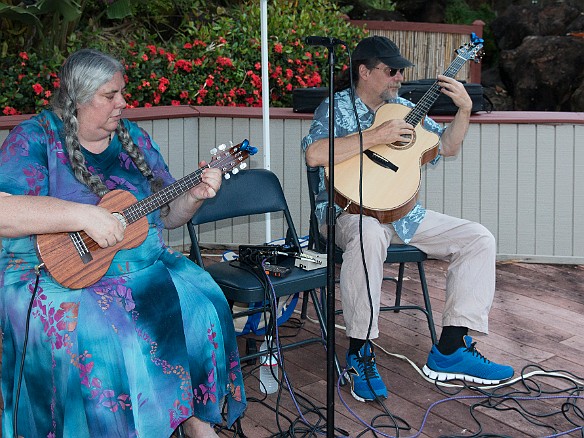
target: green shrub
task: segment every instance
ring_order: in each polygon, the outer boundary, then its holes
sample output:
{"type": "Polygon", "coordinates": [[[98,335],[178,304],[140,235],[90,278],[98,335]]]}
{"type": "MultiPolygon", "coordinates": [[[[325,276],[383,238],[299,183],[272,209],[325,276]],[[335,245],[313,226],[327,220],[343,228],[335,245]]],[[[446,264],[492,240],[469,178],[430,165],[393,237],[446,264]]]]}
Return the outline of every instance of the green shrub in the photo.
{"type": "MultiPolygon", "coordinates": [[[[31,51],[7,55],[0,59],[4,67],[0,73],[0,109],[5,115],[19,113],[37,113],[48,105],[48,99],[55,86],[55,75],[66,54],[83,47],[92,47],[109,52],[125,63],[128,77],[127,100],[130,107],[190,104],[188,105],[261,106],[261,72],[260,9],[258,0],[248,0],[224,13],[214,15],[212,20],[183,19],[172,40],[167,41],[148,34],[148,30],[132,30],[133,38],[122,38],[111,29],[101,29],[97,26],[85,26],[85,32],[77,31],[69,36],[66,53],[46,61],[42,60],[31,51]]],[[[270,1],[268,8],[268,35],[270,106],[291,107],[292,90],[298,87],[321,86],[328,71],[328,52],[325,48],[304,46],[304,37],[310,35],[331,35],[348,42],[352,48],[366,34],[365,30],[350,26],[341,10],[330,0],[270,1]]],[[[338,48],[336,69],[345,68],[348,60],[338,48]]]]}

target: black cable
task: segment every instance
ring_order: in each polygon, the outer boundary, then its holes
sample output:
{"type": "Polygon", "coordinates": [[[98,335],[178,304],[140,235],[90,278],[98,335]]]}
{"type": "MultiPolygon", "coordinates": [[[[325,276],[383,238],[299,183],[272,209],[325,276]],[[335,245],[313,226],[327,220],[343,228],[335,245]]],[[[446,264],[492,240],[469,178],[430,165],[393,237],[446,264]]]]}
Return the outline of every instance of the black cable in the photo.
{"type": "Polygon", "coordinates": [[[45,266],[42,264],[35,267],[35,273],[36,277],[34,289],[30,300],[26,318],[24,339],[18,378],[17,383],[16,392],[13,409],[13,433],[15,438],[18,437],[17,428],[17,422],[20,393],[23,375],[28,341],[30,322],[30,318],[32,311],[34,300],[37,294],[40,277],[40,269],[45,266]]]}
{"type": "MultiPolygon", "coordinates": [[[[539,365],[529,364],[522,369],[519,379],[503,384],[491,389],[472,385],[463,382],[457,392],[466,388],[479,393],[485,398],[469,406],[469,413],[477,428],[475,433],[471,435],[448,435],[448,438],[477,437],[502,437],[507,436],[485,432],[477,414],[479,410],[483,411],[490,410],[501,412],[512,412],[518,415],[529,424],[536,427],[545,429],[545,436],[564,436],[568,431],[560,431],[559,417],[562,418],[584,437],[584,410],[578,402],[582,403],[584,396],[584,384],[582,379],[571,372],[560,370],[546,370],[539,365]],[[553,407],[552,400],[564,400],[559,407],[553,407]],[[537,402],[543,403],[543,408],[537,409],[537,402]]],[[[446,389],[438,386],[442,392],[447,393],[446,389]]],[[[453,396],[451,400],[456,400],[458,396],[453,396]]]]}

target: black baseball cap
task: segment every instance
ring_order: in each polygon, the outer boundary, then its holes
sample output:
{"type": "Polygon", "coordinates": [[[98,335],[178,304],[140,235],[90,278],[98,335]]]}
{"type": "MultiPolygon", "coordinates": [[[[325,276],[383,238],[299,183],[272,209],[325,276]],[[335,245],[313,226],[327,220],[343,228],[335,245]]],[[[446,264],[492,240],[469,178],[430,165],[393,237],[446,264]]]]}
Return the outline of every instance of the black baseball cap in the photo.
{"type": "Polygon", "coordinates": [[[352,60],[366,60],[376,58],[391,68],[402,68],[414,66],[414,64],[402,56],[399,49],[395,43],[388,38],[383,36],[374,36],[370,37],[367,37],[360,41],[352,54],[352,60]]]}

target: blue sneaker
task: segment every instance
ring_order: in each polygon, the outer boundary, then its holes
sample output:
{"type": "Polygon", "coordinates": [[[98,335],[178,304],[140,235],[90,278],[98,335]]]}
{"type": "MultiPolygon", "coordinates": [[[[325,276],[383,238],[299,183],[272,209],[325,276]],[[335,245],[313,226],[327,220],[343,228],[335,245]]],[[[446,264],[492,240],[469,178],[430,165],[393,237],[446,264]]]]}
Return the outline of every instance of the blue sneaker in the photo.
{"type": "Polygon", "coordinates": [[[514,372],[512,367],[495,363],[488,360],[475,348],[475,343],[470,336],[464,336],[464,341],[465,347],[461,347],[453,353],[449,355],[442,355],[438,350],[434,344],[429,354],[427,362],[423,369],[424,374],[431,379],[440,381],[453,380],[463,380],[485,385],[493,385],[509,379],[513,376],[514,372]]]}
{"type": "Polygon", "coordinates": [[[347,372],[351,381],[351,393],[354,398],[361,402],[370,401],[380,398],[387,399],[387,390],[385,385],[378,372],[375,361],[375,356],[371,342],[366,342],[356,354],[347,354],[347,372]]]}

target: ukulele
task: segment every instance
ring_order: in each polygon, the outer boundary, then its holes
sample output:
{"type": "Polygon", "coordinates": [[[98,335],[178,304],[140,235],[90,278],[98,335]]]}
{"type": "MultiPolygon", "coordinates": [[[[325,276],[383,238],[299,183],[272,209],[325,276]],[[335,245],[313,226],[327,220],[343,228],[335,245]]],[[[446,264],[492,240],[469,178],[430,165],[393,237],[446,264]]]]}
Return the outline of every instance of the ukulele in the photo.
{"type": "Polygon", "coordinates": [[[114,246],[102,248],[83,231],[42,234],[36,236],[36,245],[39,258],[53,278],[61,285],[73,289],[79,289],[92,285],[104,276],[117,252],[123,249],[135,248],[144,242],[148,234],[149,226],[146,216],[202,182],[202,171],[207,168],[219,168],[227,179],[231,170],[233,174],[246,167],[245,159],[257,152],[257,148],[250,146],[247,139],[243,142],[228,149],[224,144],[212,150],[215,154],[208,164],[142,200],[138,201],[134,195],[124,190],[114,190],[106,194],[97,205],[108,210],[125,225],[124,239],[114,246]]]}
{"type": "MultiPolygon", "coordinates": [[[[377,110],[374,123],[369,129],[373,129],[386,121],[402,118],[416,128],[408,141],[376,145],[363,152],[362,162],[364,167],[361,173],[361,153],[334,166],[334,195],[335,203],[350,213],[359,214],[362,208],[363,214],[377,218],[382,223],[392,222],[406,215],[414,206],[417,200],[421,182],[421,166],[435,158],[438,154],[439,140],[438,135],[425,129],[421,123],[431,107],[441,94],[437,80],[421,98],[414,108],[399,104],[386,103],[377,110]],[[360,194],[360,180],[362,180],[362,198],[360,194]]],[[[457,57],[446,70],[443,75],[453,78],[467,60],[474,59],[478,63],[477,54],[482,50],[483,40],[473,34],[471,42],[462,46],[456,51],[457,57]]],[[[325,174],[328,179],[329,170],[326,166],[325,174]]]]}

